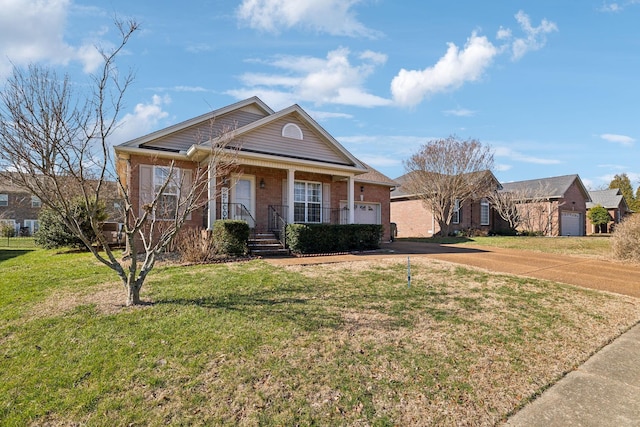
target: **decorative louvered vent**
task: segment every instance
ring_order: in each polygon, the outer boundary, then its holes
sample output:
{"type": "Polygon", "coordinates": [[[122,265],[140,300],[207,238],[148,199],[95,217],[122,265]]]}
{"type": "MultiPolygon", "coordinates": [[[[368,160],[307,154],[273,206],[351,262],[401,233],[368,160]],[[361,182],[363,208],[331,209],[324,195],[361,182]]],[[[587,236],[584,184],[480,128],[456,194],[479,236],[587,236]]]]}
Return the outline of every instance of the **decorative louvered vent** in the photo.
{"type": "Polygon", "coordinates": [[[291,123],[287,123],[282,129],[282,136],[285,137],[299,140],[303,140],[303,135],[302,131],[298,125],[291,123]]]}

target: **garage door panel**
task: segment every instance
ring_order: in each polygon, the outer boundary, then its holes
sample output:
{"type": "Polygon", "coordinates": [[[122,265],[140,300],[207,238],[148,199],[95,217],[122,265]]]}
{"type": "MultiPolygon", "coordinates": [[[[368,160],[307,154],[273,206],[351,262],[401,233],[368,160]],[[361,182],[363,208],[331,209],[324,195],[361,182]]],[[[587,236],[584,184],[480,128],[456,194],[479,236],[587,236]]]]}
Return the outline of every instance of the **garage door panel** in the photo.
{"type": "Polygon", "coordinates": [[[582,235],[581,226],[580,227],[582,217],[580,213],[574,212],[563,212],[561,216],[561,235],[566,236],[577,236],[582,235]]]}

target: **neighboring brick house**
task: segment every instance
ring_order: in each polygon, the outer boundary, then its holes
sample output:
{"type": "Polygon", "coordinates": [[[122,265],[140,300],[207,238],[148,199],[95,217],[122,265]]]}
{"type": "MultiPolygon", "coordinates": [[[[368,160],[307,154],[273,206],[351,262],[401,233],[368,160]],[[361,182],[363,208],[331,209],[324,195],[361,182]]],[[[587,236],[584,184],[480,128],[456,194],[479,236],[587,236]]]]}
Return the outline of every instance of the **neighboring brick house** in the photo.
{"type": "Polygon", "coordinates": [[[624,218],[626,216],[632,213],[631,209],[628,206],[624,197],[619,189],[606,189],[608,190],[590,191],[589,193],[591,201],[586,204],[587,210],[599,205],[607,209],[612,220],[607,224],[602,225],[598,231],[596,226],[588,221],[587,234],[602,233],[608,233],[612,232],[616,224],[620,223],[624,218]]]}
{"type": "MultiPolygon", "coordinates": [[[[431,210],[426,207],[419,195],[409,193],[401,186],[406,179],[406,174],[395,179],[399,186],[391,194],[391,220],[396,226],[396,236],[400,238],[413,237],[430,237],[439,233],[440,229],[431,210]]],[[[453,214],[450,232],[455,232],[471,230],[487,233],[493,229],[500,219],[496,212],[491,208],[488,199],[484,197],[478,197],[457,206],[453,214]]],[[[490,175],[490,187],[487,191],[492,191],[500,186],[499,182],[491,172],[487,171],[490,175]]]]}
{"type": "MultiPolygon", "coordinates": [[[[121,182],[127,183],[130,196],[136,209],[155,194],[154,180],[159,182],[172,160],[186,181],[190,180],[200,162],[206,162],[218,134],[232,126],[234,138],[231,144],[235,149],[238,167],[233,174],[209,181],[209,198],[206,209],[193,212],[185,226],[211,228],[215,219],[240,218],[248,221],[253,230],[262,231],[278,228],[283,223],[372,223],[384,225],[384,240],[390,239],[390,190],[396,185],[393,181],[359,161],[301,108],[297,104],[276,113],[256,96],[127,142],[115,147],[121,182]]],[[[176,188],[174,197],[179,198],[180,189],[176,188]]]]}
{"type": "Polygon", "coordinates": [[[522,200],[518,207],[521,217],[528,219],[520,226],[521,230],[537,232],[547,236],[583,236],[586,232],[586,219],[587,203],[592,201],[578,174],[506,183],[502,183],[502,192],[515,192],[522,200]]]}
{"type": "Polygon", "coordinates": [[[12,182],[11,174],[4,174],[0,176],[0,223],[8,225],[13,228],[15,235],[26,236],[31,236],[34,232],[38,230],[38,215],[41,209],[41,203],[40,199],[21,189],[12,182]]]}

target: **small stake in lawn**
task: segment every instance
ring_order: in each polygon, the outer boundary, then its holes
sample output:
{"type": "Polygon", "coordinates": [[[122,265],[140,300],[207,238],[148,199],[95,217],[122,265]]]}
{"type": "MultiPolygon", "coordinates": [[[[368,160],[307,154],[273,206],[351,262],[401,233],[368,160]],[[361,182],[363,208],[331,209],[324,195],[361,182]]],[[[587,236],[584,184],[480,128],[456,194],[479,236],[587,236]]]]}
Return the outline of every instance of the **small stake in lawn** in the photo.
{"type": "Polygon", "coordinates": [[[410,261],[410,257],[407,257],[407,272],[408,288],[412,287],[411,286],[411,274],[410,261]]]}

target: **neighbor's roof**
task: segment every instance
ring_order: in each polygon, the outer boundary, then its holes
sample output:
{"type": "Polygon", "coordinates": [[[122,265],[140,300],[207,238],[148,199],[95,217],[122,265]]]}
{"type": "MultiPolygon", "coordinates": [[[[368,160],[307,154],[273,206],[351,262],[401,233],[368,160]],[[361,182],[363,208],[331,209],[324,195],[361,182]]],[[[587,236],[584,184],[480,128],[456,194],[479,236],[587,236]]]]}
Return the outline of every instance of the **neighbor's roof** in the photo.
{"type": "Polygon", "coordinates": [[[577,174],[568,175],[553,177],[505,183],[502,184],[502,191],[508,192],[519,191],[523,192],[530,191],[535,191],[542,188],[546,193],[537,195],[537,196],[548,199],[556,199],[563,198],[568,189],[577,181],[578,186],[584,194],[586,200],[590,201],[589,193],[577,174]]]}
{"type": "Polygon", "coordinates": [[[589,209],[597,205],[601,205],[605,208],[610,209],[621,207],[621,203],[623,204],[622,207],[625,211],[629,211],[629,209],[625,199],[620,190],[616,188],[617,189],[610,189],[594,191],[589,192],[592,201],[587,203],[587,208],[589,209]]]}
{"type": "Polygon", "coordinates": [[[400,184],[394,180],[393,180],[377,170],[368,165],[364,163],[362,164],[367,168],[367,172],[356,176],[355,181],[362,183],[368,183],[380,185],[385,185],[391,187],[396,187],[400,184]]]}

